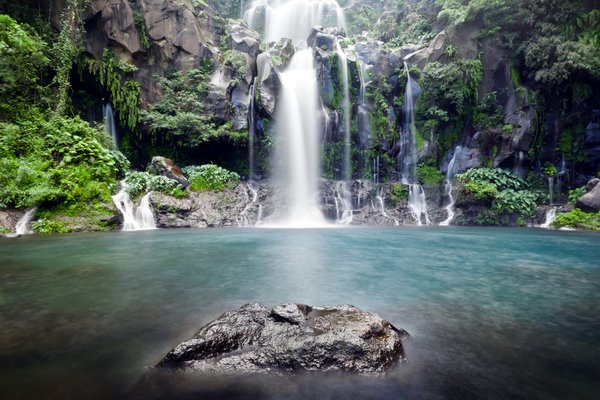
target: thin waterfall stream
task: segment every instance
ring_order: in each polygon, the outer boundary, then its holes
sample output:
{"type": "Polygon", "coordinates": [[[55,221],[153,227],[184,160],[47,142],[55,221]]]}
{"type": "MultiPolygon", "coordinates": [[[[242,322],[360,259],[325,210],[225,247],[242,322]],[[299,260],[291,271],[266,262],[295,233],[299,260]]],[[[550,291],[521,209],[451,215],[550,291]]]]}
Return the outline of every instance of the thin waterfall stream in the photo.
{"type": "Polygon", "coordinates": [[[122,189],[117,194],[112,197],[114,204],[121,213],[123,217],[123,231],[132,231],[156,229],[157,228],[153,211],[150,199],[152,192],[148,192],[140,201],[139,205],[136,208],[129,195],[125,182],[121,182],[122,189]]]}
{"type": "Polygon", "coordinates": [[[412,77],[406,61],[404,64],[407,78],[404,100],[402,105],[404,122],[400,137],[400,152],[398,160],[402,182],[409,185],[409,197],[408,201],[409,208],[417,225],[421,226],[424,222],[427,226],[431,223],[429,217],[427,209],[426,195],[423,187],[416,182],[418,156],[415,136],[416,132],[414,118],[414,101],[420,92],[420,89],[417,83],[412,77]]]}

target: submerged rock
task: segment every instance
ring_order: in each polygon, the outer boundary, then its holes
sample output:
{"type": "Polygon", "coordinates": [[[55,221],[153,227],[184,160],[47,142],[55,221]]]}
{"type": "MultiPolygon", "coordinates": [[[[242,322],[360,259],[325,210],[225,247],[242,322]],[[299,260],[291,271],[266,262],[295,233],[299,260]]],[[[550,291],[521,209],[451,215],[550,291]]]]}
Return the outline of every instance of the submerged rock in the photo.
{"type": "Polygon", "coordinates": [[[333,307],[315,307],[292,303],[281,304],[270,310],[262,305],[255,303],[248,303],[237,310],[226,313],[202,328],[190,339],[180,344],[167,354],[157,367],[170,369],[229,374],[264,373],[288,374],[304,371],[341,371],[365,374],[378,374],[390,370],[394,364],[405,359],[401,340],[409,336],[406,331],[396,328],[376,314],[365,312],[349,304],[333,307]]]}

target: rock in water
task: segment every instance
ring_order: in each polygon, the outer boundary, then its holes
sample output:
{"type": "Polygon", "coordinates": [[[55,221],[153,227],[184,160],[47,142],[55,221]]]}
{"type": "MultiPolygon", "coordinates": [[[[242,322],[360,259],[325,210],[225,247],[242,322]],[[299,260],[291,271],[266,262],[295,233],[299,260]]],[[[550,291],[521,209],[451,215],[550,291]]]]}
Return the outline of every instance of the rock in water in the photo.
{"type": "Polygon", "coordinates": [[[406,360],[401,340],[409,336],[406,331],[396,328],[376,314],[365,312],[349,304],[333,307],[315,307],[292,303],[281,304],[270,310],[258,303],[248,303],[238,310],[227,312],[198,331],[193,337],[174,348],[157,366],[163,368],[189,370],[211,373],[226,374],[265,373],[288,374],[304,371],[343,371],[370,375],[383,373],[391,369],[395,363],[406,360]]]}

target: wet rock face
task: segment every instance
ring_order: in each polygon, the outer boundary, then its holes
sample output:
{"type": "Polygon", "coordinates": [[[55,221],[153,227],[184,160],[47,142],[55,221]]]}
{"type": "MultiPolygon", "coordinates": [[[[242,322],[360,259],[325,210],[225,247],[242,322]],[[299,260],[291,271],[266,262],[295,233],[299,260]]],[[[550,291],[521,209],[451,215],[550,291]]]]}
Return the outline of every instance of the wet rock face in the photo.
{"type": "Polygon", "coordinates": [[[391,369],[396,363],[405,359],[401,340],[408,337],[408,332],[395,327],[375,314],[362,311],[350,304],[333,307],[315,307],[292,303],[282,304],[270,309],[256,303],[248,303],[237,310],[227,312],[201,329],[191,339],[179,344],[156,367],[179,370],[190,370],[209,373],[228,374],[263,373],[288,374],[304,371],[343,371],[370,375],[383,373],[391,369]]]}

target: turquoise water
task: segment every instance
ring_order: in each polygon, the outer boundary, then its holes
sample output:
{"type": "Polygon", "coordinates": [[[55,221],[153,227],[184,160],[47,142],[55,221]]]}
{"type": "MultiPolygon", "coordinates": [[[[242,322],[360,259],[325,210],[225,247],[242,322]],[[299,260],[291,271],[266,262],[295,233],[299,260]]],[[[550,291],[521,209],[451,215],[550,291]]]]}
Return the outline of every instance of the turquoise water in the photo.
{"type": "Polygon", "coordinates": [[[0,239],[0,392],[12,399],[212,398],[217,399],[484,399],[595,399],[600,390],[600,242],[599,234],[520,229],[432,228],[351,228],[347,229],[299,230],[252,229],[168,230],[0,239]],[[251,300],[270,306],[289,300],[313,305],[351,304],[380,315],[412,334],[405,344],[408,362],[399,366],[385,379],[313,374],[286,378],[271,377],[239,379],[192,376],[162,376],[147,372],[169,350],[212,319],[251,300]]]}

